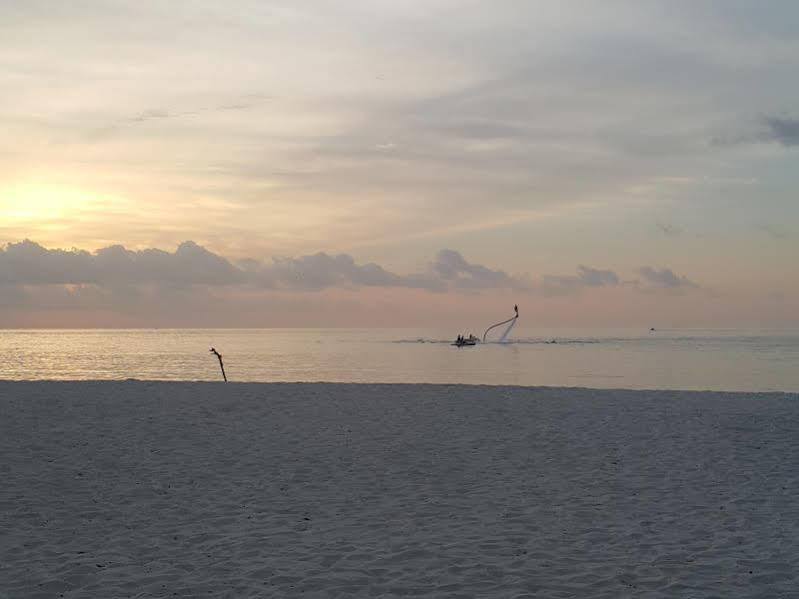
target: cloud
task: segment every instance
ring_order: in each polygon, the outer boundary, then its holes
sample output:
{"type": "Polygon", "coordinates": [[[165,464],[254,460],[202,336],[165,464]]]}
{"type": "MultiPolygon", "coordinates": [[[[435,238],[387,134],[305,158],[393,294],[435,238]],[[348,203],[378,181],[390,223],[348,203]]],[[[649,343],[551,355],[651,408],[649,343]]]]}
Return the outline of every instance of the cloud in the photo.
{"type": "Polygon", "coordinates": [[[618,276],[611,270],[605,270],[595,269],[580,265],[578,268],[578,278],[584,285],[591,286],[618,285],[619,281],[618,276]]]}
{"type": "Polygon", "coordinates": [[[248,261],[244,264],[245,272],[251,275],[250,282],[270,288],[287,288],[299,290],[318,290],[331,287],[366,286],[412,286],[401,276],[391,273],[374,263],[358,265],[350,255],[341,254],[333,256],[323,252],[296,258],[286,257],[277,257],[272,259],[272,263],[260,263],[256,261],[248,261]]]}
{"type": "Polygon", "coordinates": [[[643,266],[637,270],[638,274],[642,277],[647,285],[654,288],[668,289],[687,288],[696,288],[699,286],[685,277],[676,275],[671,269],[665,268],[659,270],[648,266],[643,266]]]}
{"type": "Polygon", "coordinates": [[[74,249],[70,251],[56,249],[50,251],[28,239],[21,242],[9,244],[0,254],[0,285],[19,284],[39,285],[44,284],[64,284],[94,282],[92,263],[93,257],[87,252],[74,249]]]}
{"type": "MultiPolygon", "coordinates": [[[[92,253],[82,250],[47,249],[29,239],[0,249],[0,286],[7,295],[12,287],[23,288],[54,286],[73,286],[72,295],[80,286],[94,286],[117,292],[124,289],[126,294],[139,287],[177,291],[202,286],[208,288],[238,287],[263,290],[316,291],[332,288],[349,289],[368,287],[417,289],[431,291],[509,289],[546,295],[567,295],[587,288],[614,287],[624,284],[614,270],[578,265],[575,275],[544,275],[537,279],[514,275],[466,260],[458,251],[443,248],[423,271],[407,274],[394,273],[375,263],[358,264],[349,254],[330,255],[324,252],[296,257],[275,257],[270,260],[244,259],[235,264],[191,241],[182,242],[173,253],[158,249],[129,250],[120,245],[109,246],[92,253]]],[[[670,289],[699,287],[695,283],[667,268],[660,270],[645,265],[637,270],[644,283],[643,289],[670,289]]]]}
{"type": "Polygon", "coordinates": [[[711,145],[721,147],[763,143],[771,143],[776,142],[787,147],[799,145],[799,119],[794,119],[783,117],[768,116],[761,119],[760,126],[749,131],[735,134],[717,136],[711,139],[711,145]]]}
{"type": "MultiPolygon", "coordinates": [[[[743,155],[722,162],[706,142],[713,133],[746,123],[790,141],[790,119],[759,121],[755,115],[782,115],[796,96],[796,55],[773,30],[786,9],[745,19],[746,32],[721,2],[702,9],[686,5],[665,11],[655,3],[625,3],[619,6],[546,8],[535,3],[511,2],[501,12],[472,2],[468,10],[452,10],[452,3],[405,2],[401,11],[384,2],[347,9],[323,1],[277,8],[268,3],[247,3],[224,12],[203,1],[178,8],[153,9],[144,3],[120,1],[107,5],[42,11],[25,3],[7,3],[0,9],[10,35],[3,127],[10,132],[0,144],[6,174],[28,173],[32,179],[59,178],[62,185],[136,204],[135,210],[103,213],[103,236],[76,210],[65,210],[58,223],[24,222],[7,230],[7,239],[39,231],[55,243],[68,239],[92,244],[111,235],[142,247],[219,234],[221,227],[237,231],[237,249],[258,246],[265,221],[287,241],[268,248],[295,255],[335,243],[343,247],[376,247],[386,239],[415,239],[450,227],[475,231],[470,249],[492,242],[479,232],[513,223],[520,235],[533,235],[539,219],[561,216],[590,203],[623,218],[631,190],[649,187],[658,205],[687,198],[703,202],[713,194],[690,186],[662,191],[659,181],[676,173],[696,180],[738,172],[743,155]],[[224,206],[217,211],[193,211],[189,220],[183,207],[200,199],[224,206]],[[369,221],[348,217],[368,206],[369,221]],[[291,54],[292,63],[272,59],[291,54]],[[269,101],[269,109],[247,111],[269,101]]],[[[616,231],[600,225],[592,235],[600,243],[616,231]]],[[[409,243],[408,254],[417,261],[428,257],[409,243]]],[[[760,211],[776,202],[754,202],[745,210],[760,211]]],[[[758,164],[741,170],[761,177],[758,164]]],[[[766,184],[776,169],[763,169],[766,184]]],[[[559,240],[542,251],[557,251],[559,240]]]]}
{"type": "Polygon", "coordinates": [[[587,287],[594,287],[617,286],[620,282],[618,275],[612,270],[605,270],[579,265],[576,276],[543,275],[533,288],[546,295],[566,295],[587,287]]]}
{"type": "Polygon", "coordinates": [[[119,245],[103,248],[93,254],[82,250],[47,249],[32,241],[26,240],[19,243],[12,243],[0,252],[0,285],[18,284],[23,285],[68,284],[74,285],[89,284],[105,285],[161,283],[176,286],[199,285],[225,285],[245,282],[242,272],[223,258],[190,241],[184,242],[172,253],[156,249],[130,251],[119,245]]]}
{"type": "Polygon", "coordinates": [[[29,240],[0,247],[0,326],[208,326],[211,322],[228,326],[283,326],[287,324],[346,322],[354,326],[364,322],[387,323],[379,307],[395,309],[408,297],[418,306],[449,304],[451,298],[426,295],[452,292],[464,301],[487,301],[498,295],[537,295],[547,297],[573,295],[600,289],[629,289],[646,292],[697,287],[694,283],[666,268],[658,270],[646,265],[637,271],[643,281],[625,282],[615,270],[579,265],[573,275],[519,276],[467,260],[459,251],[442,248],[423,269],[402,275],[375,263],[360,263],[348,254],[317,253],[295,257],[277,257],[267,260],[249,258],[233,262],[191,241],[182,242],[173,252],[152,248],[133,251],[117,244],[91,252],[79,249],[49,249],[29,240]],[[342,306],[346,303],[345,315],[338,314],[333,306],[342,306]]]}
{"type": "Polygon", "coordinates": [[[275,257],[270,262],[251,259],[241,260],[237,265],[191,241],[182,242],[173,253],[157,249],[129,250],[120,245],[109,246],[92,253],[82,250],[47,249],[31,240],[9,244],[0,251],[0,286],[91,285],[113,288],[132,285],[155,285],[176,288],[199,286],[221,287],[239,285],[270,289],[319,290],[334,287],[344,288],[365,287],[398,287],[443,291],[450,288],[481,289],[522,288],[524,281],[497,270],[469,262],[456,250],[441,250],[425,272],[402,275],[393,273],[374,263],[359,264],[348,254],[329,255],[323,252],[297,257],[275,257]]]}
{"type": "Polygon", "coordinates": [[[799,145],[799,120],[786,118],[774,117],[768,117],[764,120],[770,129],[770,134],[771,138],[785,146],[792,146],[799,145]]]}
{"type": "Polygon", "coordinates": [[[501,270],[493,270],[478,264],[472,264],[466,261],[459,252],[448,249],[443,249],[438,254],[436,260],[431,263],[431,270],[435,278],[444,282],[450,283],[456,287],[476,289],[487,288],[516,288],[525,286],[521,281],[510,276],[501,270]]]}
{"type": "Polygon", "coordinates": [[[700,286],[683,276],[678,276],[671,269],[665,268],[659,270],[648,266],[643,266],[636,271],[643,281],[636,280],[632,281],[622,280],[614,270],[599,269],[578,265],[577,274],[572,276],[552,275],[543,275],[532,285],[531,289],[543,295],[553,296],[574,294],[589,288],[629,286],[644,291],[652,291],[660,289],[670,290],[696,288],[700,286]]]}

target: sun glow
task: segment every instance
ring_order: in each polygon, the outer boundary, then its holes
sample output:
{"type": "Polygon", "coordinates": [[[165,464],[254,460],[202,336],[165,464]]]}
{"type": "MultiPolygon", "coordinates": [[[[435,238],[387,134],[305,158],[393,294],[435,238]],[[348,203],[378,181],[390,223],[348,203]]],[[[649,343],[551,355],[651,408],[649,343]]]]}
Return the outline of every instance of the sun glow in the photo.
{"type": "Polygon", "coordinates": [[[52,184],[29,183],[0,187],[0,218],[7,223],[41,225],[56,224],[57,221],[76,218],[99,209],[108,199],[84,190],[52,184]]]}

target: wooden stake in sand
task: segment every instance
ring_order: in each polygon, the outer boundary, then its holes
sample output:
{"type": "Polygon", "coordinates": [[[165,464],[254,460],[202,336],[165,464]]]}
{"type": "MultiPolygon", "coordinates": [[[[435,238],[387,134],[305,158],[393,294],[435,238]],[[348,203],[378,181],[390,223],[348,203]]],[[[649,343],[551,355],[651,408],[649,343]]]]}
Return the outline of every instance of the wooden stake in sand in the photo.
{"type": "Polygon", "coordinates": [[[227,380],[224,368],[221,354],[214,348],[212,347],[210,350],[210,352],[217,356],[219,363],[223,376],[225,382],[227,382],[227,380]]]}

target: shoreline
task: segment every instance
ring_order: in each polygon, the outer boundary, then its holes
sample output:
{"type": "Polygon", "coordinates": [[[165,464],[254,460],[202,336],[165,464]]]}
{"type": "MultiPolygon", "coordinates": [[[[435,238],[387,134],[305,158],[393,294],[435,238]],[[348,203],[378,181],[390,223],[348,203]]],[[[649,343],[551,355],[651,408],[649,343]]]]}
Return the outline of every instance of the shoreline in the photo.
{"type": "Polygon", "coordinates": [[[589,392],[601,394],[611,393],[638,394],[663,394],[727,396],[789,396],[799,401],[799,391],[782,391],[778,390],[764,391],[697,389],[646,388],[568,386],[496,384],[488,383],[395,382],[347,382],[318,380],[296,381],[231,381],[156,379],[124,378],[126,379],[0,379],[0,388],[4,385],[18,385],[41,384],[68,385],[76,384],[97,385],[143,384],[148,385],[207,385],[211,386],[222,385],[243,387],[250,386],[304,386],[325,385],[337,387],[377,387],[381,388],[424,387],[436,388],[440,387],[490,389],[510,389],[558,392],[562,391],[589,392]]]}

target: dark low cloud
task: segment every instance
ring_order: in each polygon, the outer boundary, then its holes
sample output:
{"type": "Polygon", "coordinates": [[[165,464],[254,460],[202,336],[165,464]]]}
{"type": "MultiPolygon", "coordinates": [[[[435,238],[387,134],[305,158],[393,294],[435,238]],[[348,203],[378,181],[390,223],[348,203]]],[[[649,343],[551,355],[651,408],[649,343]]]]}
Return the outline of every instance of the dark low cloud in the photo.
{"type": "Polygon", "coordinates": [[[156,249],[130,251],[119,245],[103,248],[92,254],[82,250],[47,249],[31,240],[8,244],[0,253],[0,285],[92,284],[101,285],[139,284],[154,283],[177,285],[224,285],[246,282],[242,272],[223,258],[190,241],[184,242],[172,253],[156,249]]]}
{"type": "Polygon", "coordinates": [[[645,284],[651,287],[662,289],[694,288],[699,286],[684,276],[679,276],[670,269],[666,268],[660,269],[656,269],[649,266],[643,266],[636,271],[642,278],[645,284]]]}
{"type": "Polygon", "coordinates": [[[615,272],[611,270],[603,270],[591,268],[581,265],[578,268],[578,277],[581,282],[588,286],[594,286],[617,285],[619,282],[619,278],[615,272]]]}
{"type": "Polygon", "coordinates": [[[577,274],[572,276],[552,275],[545,275],[539,278],[532,286],[533,290],[544,295],[554,296],[574,294],[589,288],[608,288],[625,286],[647,292],[680,290],[698,288],[700,286],[683,276],[679,276],[668,268],[657,269],[650,266],[644,266],[635,271],[641,279],[635,280],[622,280],[614,270],[597,269],[581,265],[577,269],[577,274]]]}
{"type": "Polygon", "coordinates": [[[287,288],[301,290],[318,290],[330,287],[367,286],[382,286],[386,287],[399,286],[413,287],[403,277],[387,271],[377,264],[371,263],[358,265],[352,257],[346,254],[341,254],[333,256],[323,252],[299,257],[274,257],[271,263],[252,260],[247,260],[239,263],[249,283],[269,288],[287,288]]]}
{"type": "Polygon", "coordinates": [[[324,252],[297,257],[276,257],[269,261],[247,259],[235,264],[191,241],[183,242],[173,253],[153,248],[135,251],[116,245],[100,249],[93,253],[81,250],[47,249],[31,240],[10,244],[0,251],[0,285],[93,285],[116,288],[128,285],[156,285],[178,287],[201,285],[214,287],[244,285],[261,288],[301,290],[319,290],[332,287],[400,287],[441,291],[451,288],[483,289],[522,288],[525,282],[503,272],[469,262],[456,250],[441,250],[425,272],[402,275],[393,273],[374,263],[359,264],[348,254],[330,255],[324,252]]]}
{"type": "Polygon", "coordinates": [[[546,295],[563,295],[572,293],[587,287],[594,287],[617,286],[620,282],[618,275],[612,270],[595,269],[580,264],[577,269],[577,274],[573,276],[549,275],[542,276],[534,288],[546,295]]]}
{"type": "Polygon", "coordinates": [[[115,297],[114,304],[135,302],[139,291],[152,298],[162,293],[173,300],[179,296],[184,299],[200,288],[213,292],[234,288],[243,293],[267,290],[314,291],[333,288],[350,289],[371,287],[417,289],[435,292],[454,290],[472,291],[509,289],[549,296],[569,295],[593,288],[611,288],[629,284],[643,291],[668,290],[698,287],[695,283],[667,268],[659,270],[646,265],[636,271],[642,280],[625,283],[614,270],[579,265],[574,275],[545,275],[535,279],[525,276],[514,276],[501,270],[470,262],[454,249],[442,249],[423,271],[409,274],[394,273],[375,263],[358,264],[349,254],[332,255],[323,252],[296,257],[274,257],[270,261],[246,259],[233,263],[191,241],[183,242],[173,253],[157,249],[129,250],[118,244],[92,252],[76,249],[47,249],[29,239],[0,248],[0,298],[6,305],[30,303],[25,298],[34,292],[39,299],[67,297],[73,302],[99,294],[103,297],[115,297]]]}
{"type": "Polygon", "coordinates": [[[756,129],[745,132],[717,136],[711,139],[711,144],[718,147],[734,146],[758,143],[778,143],[787,147],[799,145],[799,120],[785,117],[767,116],[761,120],[760,124],[756,129]]]}
{"type": "Polygon", "coordinates": [[[795,119],[775,117],[766,117],[765,122],[770,129],[771,138],[785,146],[792,146],[799,145],[799,120],[795,119]]]}
{"type": "Polygon", "coordinates": [[[489,288],[517,288],[525,286],[523,282],[510,276],[501,270],[493,270],[484,266],[467,262],[458,251],[447,249],[439,251],[437,259],[431,263],[431,270],[434,279],[459,288],[484,289],[489,288]]]}

